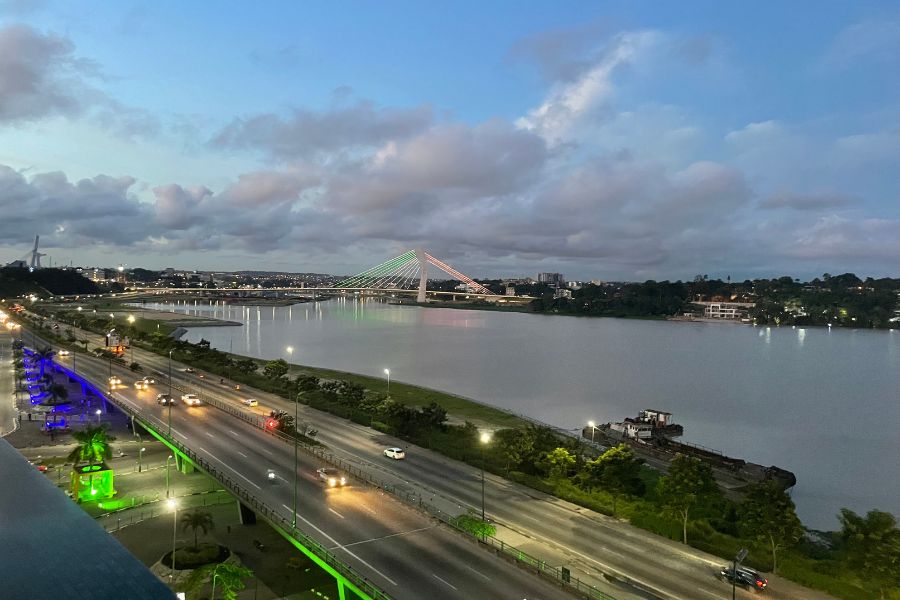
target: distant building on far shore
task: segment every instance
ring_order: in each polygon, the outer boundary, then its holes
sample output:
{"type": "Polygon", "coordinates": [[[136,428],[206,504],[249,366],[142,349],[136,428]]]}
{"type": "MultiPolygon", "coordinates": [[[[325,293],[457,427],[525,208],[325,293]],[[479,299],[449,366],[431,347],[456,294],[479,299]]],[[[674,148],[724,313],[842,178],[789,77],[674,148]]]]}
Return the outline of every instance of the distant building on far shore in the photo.
{"type": "Polygon", "coordinates": [[[560,273],[556,273],[547,272],[543,273],[538,273],[537,278],[538,283],[543,283],[551,285],[556,285],[561,286],[565,285],[565,277],[560,273]]]}
{"type": "Polygon", "coordinates": [[[703,317],[711,319],[736,320],[748,317],[749,310],[755,307],[755,303],[716,301],[696,301],[692,303],[703,307],[703,317]]]}

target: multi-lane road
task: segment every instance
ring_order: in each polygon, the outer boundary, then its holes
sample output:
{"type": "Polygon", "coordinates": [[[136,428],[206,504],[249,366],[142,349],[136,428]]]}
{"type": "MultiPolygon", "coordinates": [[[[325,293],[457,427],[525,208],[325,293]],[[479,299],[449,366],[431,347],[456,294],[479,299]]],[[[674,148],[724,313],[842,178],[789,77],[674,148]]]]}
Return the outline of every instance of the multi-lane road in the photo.
{"type": "MultiPolygon", "coordinates": [[[[431,596],[457,598],[467,594],[487,598],[539,598],[560,596],[561,591],[504,563],[417,513],[361,485],[339,490],[324,490],[313,475],[320,462],[301,452],[298,526],[327,547],[334,548],[352,566],[396,598],[431,596]]],[[[577,506],[488,474],[485,484],[487,514],[498,526],[498,537],[551,564],[567,566],[574,575],[619,598],[720,599],[731,595],[731,587],[715,577],[722,560],[577,506]]],[[[300,420],[318,428],[318,437],[334,454],[386,483],[421,496],[441,509],[458,515],[469,509],[481,510],[480,470],[417,447],[408,448],[406,461],[393,461],[382,456],[383,448],[407,443],[325,413],[300,405],[300,420]]],[[[180,404],[173,412],[173,434],[191,448],[237,476],[271,506],[281,507],[290,516],[293,448],[214,407],[189,408],[180,404]],[[274,468],[281,476],[274,485],[265,480],[267,468],[274,468]]],[[[267,393],[220,384],[218,376],[184,373],[176,363],[172,373],[175,386],[262,415],[273,409],[294,411],[294,404],[267,393]],[[261,405],[251,410],[240,403],[241,398],[256,397],[261,405]]],[[[161,427],[166,411],[154,403],[156,392],[165,390],[166,377],[158,377],[158,391],[137,392],[131,387],[117,391],[122,398],[161,427]]],[[[818,600],[830,597],[780,579],[770,586],[770,597],[818,600]]],[[[108,364],[79,355],[77,370],[98,382],[105,382],[108,364]]],[[[137,349],[134,358],[151,371],[167,374],[168,358],[137,349]]],[[[121,368],[117,373],[130,384],[136,376],[121,368]]]]}
{"type": "MultiPolygon", "coordinates": [[[[509,563],[490,554],[421,513],[374,489],[354,482],[342,489],[330,489],[317,479],[315,470],[324,465],[313,456],[301,452],[299,462],[297,528],[334,552],[339,559],[397,600],[424,598],[445,599],[472,598],[551,599],[572,597],[555,585],[523,572],[509,563]]],[[[294,454],[292,446],[212,406],[187,407],[180,403],[172,410],[172,436],[290,521],[292,515],[294,454]],[[268,468],[277,474],[274,482],[267,477],[268,468]]],[[[123,386],[113,392],[116,398],[160,431],[168,431],[168,408],[157,405],[156,394],[167,390],[164,381],[147,391],[138,391],[131,385],[136,376],[125,369],[114,369],[114,373],[122,378],[123,386]]],[[[108,372],[108,363],[83,356],[77,358],[77,373],[104,388],[108,372]]],[[[218,398],[238,404],[232,395],[219,393],[218,398]]],[[[70,359],[60,360],[68,368],[70,359]]]]}

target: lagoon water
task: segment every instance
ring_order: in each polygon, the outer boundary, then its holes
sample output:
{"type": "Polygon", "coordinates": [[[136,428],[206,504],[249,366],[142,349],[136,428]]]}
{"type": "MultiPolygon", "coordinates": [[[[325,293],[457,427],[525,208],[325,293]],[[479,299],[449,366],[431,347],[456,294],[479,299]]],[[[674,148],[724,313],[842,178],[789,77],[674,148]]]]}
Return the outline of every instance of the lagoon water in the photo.
{"type": "Polygon", "coordinates": [[[729,324],[672,322],[572,317],[389,305],[379,301],[344,298],[287,307],[247,307],[197,301],[146,305],[150,307],[241,322],[244,326],[192,328],[184,339],[195,342],[205,337],[215,348],[261,358],[288,358],[285,347],[294,347],[293,362],[383,377],[387,367],[393,379],[456,393],[564,428],[578,429],[588,421],[606,422],[636,415],[644,407],[669,411],[685,428],[684,440],[765,465],[777,465],[795,472],[799,481],[792,494],[805,525],[825,530],[837,527],[837,512],[842,506],[861,512],[876,508],[900,515],[900,332],[886,331],[774,328],[729,324]]]}

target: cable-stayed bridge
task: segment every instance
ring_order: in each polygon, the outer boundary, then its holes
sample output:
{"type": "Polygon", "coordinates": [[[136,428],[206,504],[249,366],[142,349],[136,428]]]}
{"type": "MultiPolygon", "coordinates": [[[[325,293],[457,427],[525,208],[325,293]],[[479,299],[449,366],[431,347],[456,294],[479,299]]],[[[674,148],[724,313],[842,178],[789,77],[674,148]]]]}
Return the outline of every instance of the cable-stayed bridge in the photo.
{"type": "Polygon", "coordinates": [[[530,300],[530,297],[498,294],[420,248],[408,251],[351,277],[347,277],[332,286],[310,287],[281,287],[256,290],[224,288],[215,289],[139,287],[129,287],[127,291],[139,293],[154,292],[158,293],[181,292],[203,293],[205,295],[228,294],[245,295],[262,292],[337,293],[350,293],[366,295],[403,294],[415,294],[417,302],[426,302],[429,296],[453,299],[474,297],[491,302],[502,302],[530,300]],[[446,275],[465,284],[465,291],[443,291],[427,289],[429,273],[446,275]]]}

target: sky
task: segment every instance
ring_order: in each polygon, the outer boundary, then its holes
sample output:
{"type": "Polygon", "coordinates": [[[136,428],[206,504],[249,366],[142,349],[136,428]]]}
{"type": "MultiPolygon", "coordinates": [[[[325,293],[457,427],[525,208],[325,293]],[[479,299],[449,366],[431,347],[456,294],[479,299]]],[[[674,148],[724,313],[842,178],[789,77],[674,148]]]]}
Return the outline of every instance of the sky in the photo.
{"type": "Polygon", "coordinates": [[[342,274],[357,273],[412,248],[422,248],[472,277],[513,277],[558,270],[571,280],[685,280],[699,274],[736,279],[789,275],[802,278],[852,271],[862,276],[900,276],[900,6],[895,2],[678,2],[405,2],[110,2],[0,0],[0,264],[29,254],[35,234],[54,264],[229,270],[254,269],[342,274]]]}

